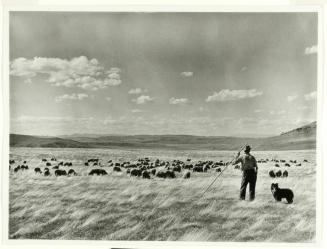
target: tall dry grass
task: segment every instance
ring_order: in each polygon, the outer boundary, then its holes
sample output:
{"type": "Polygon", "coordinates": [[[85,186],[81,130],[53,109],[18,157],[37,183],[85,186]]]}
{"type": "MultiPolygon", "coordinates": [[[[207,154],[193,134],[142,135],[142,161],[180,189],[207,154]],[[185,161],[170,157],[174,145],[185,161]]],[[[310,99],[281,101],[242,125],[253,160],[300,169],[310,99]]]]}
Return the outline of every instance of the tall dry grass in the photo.
{"type": "Polygon", "coordinates": [[[302,167],[280,168],[289,170],[289,178],[271,180],[268,176],[268,171],[274,168],[273,163],[259,164],[256,199],[252,202],[238,200],[241,172],[230,167],[226,170],[223,175],[202,198],[203,189],[215,178],[215,173],[191,173],[190,179],[165,179],[154,178],[149,180],[129,177],[125,172],[118,173],[109,168],[103,167],[109,172],[109,176],[87,176],[92,167],[81,166],[87,158],[100,157],[105,163],[109,158],[117,161],[134,160],[138,157],[147,156],[153,159],[157,158],[169,160],[177,158],[183,160],[190,157],[194,160],[230,160],[233,152],[214,152],[135,150],[125,151],[115,150],[39,149],[13,148],[10,156],[17,161],[27,160],[31,170],[10,175],[9,238],[14,239],[64,239],[97,240],[152,240],[213,241],[263,241],[286,242],[309,242],[315,240],[315,176],[316,168],[315,151],[260,152],[253,152],[257,158],[271,158],[296,159],[302,162],[305,157],[309,163],[302,163],[302,167]],[[65,161],[72,161],[79,176],[71,177],[46,177],[34,174],[33,167],[45,168],[40,158],[49,158],[53,156],[65,161]],[[290,188],[295,192],[294,204],[276,203],[270,191],[271,182],[278,182],[280,186],[290,188]]]}

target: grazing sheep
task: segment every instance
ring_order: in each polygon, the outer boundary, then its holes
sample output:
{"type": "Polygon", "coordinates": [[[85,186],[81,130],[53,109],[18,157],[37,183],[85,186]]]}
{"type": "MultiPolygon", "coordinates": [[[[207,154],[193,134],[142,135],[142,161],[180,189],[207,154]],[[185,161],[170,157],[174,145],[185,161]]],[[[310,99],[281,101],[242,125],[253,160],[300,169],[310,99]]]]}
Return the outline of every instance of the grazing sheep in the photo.
{"type": "Polygon", "coordinates": [[[280,167],[279,164],[275,164],[275,167],[280,167]]]}
{"type": "Polygon", "coordinates": [[[75,169],[70,169],[68,172],[68,176],[72,175],[76,176],[78,174],[73,170],[75,169]]]}
{"type": "Polygon", "coordinates": [[[187,172],[183,175],[183,178],[186,179],[190,178],[191,175],[189,171],[187,172]]]}
{"type": "Polygon", "coordinates": [[[35,174],[36,173],[38,173],[42,174],[42,172],[40,168],[38,167],[34,169],[35,174]]]}
{"type": "Polygon", "coordinates": [[[127,175],[128,174],[132,171],[128,168],[127,170],[126,170],[127,175]]]}
{"type": "Polygon", "coordinates": [[[282,175],[284,177],[288,177],[288,171],[285,170],[282,175]]]}
{"type": "Polygon", "coordinates": [[[26,165],[22,165],[21,168],[21,170],[26,170],[30,168],[26,165]]]}
{"type": "Polygon", "coordinates": [[[305,158],[303,162],[308,162],[307,158],[306,160],[305,158]]]}
{"type": "Polygon", "coordinates": [[[47,162],[47,159],[42,159],[42,162],[47,162]]]}
{"type": "Polygon", "coordinates": [[[290,164],[286,163],[285,164],[286,167],[290,167],[290,164]]]}
{"type": "Polygon", "coordinates": [[[150,179],[150,176],[149,172],[145,170],[145,171],[142,172],[142,178],[150,179]]]}
{"type": "Polygon", "coordinates": [[[151,172],[152,175],[155,175],[156,173],[156,169],[152,169],[151,172]]]}
{"type": "Polygon", "coordinates": [[[90,163],[86,162],[85,161],[84,166],[89,166],[89,164],[90,163]]]}
{"type": "Polygon", "coordinates": [[[108,174],[105,170],[101,169],[92,169],[89,173],[89,175],[95,175],[93,174],[100,175],[107,175],[108,174]]]}
{"type": "Polygon", "coordinates": [[[59,169],[59,165],[52,167],[52,169],[59,169]]]}
{"type": "Polygon", "coordinates": [[[204,167],[200,166],[197,166],[193,167],[193,172],[203,172],[204,167]]]}
{"type": "Polygon", "coordinates": [[[14,168],[14,172],[17,173],[21,168],[19,164],[18,166],[14,168]]]}
{"type": "Polygon", "coordinates": [[[55,169],[55,176],[66,176],[67,174],[68,173],[64,170],[57,169],[56,171],[55,169]]]}
{"type": "Polygon", "coordinates": [[[209,165],[205,165],[204,167],[203,165],[203,172],[208,172],[206,171],[211,168],[210,167],[209,165]]]}
{"type": "Polygon", "coordinates": [[[64,164],[64,162],[62,160],[59,164],[58,162],[58,166],[63,166],[64,164]]]}
{"type": "Polygon", "coordinates": [[[52,163],[48,162],[46,164],[47,168],[49,166],[51,166],[51,164],[52,163]]]}
{"type": "Polygon", "coordinates": [[[45,168],[44,175],[45,176],[50,176],[51,175],[50,172],[48,168],[45,168]]]}
{"type": "Polygon", "coordinates": [[[176,176],[174,172],[173,171],[167,170],[166,173],[166,177],[169,178],[175,178],[176,176]]]}
{"type": "Polygon", "coordinates": [[[301,166],[301,163],[297,164],[295,165],[297,166],[301,166]]]}
{"type": "Polygon", "coordinates": [[[142,171],[139,169],[132,169],[130,173],[132,177],[133,176],[136,176],[140,177],[142,175],[142,171]]]}
{"type": "Polygon", "coordinates": [[[277,177],[276,176],[273,170],[272,170],[270,171],[269,172],[269,176],[273,178],[277,177]]]}
{"type": "Polygon", "coordinates": [[[217,173],[221,172],[221,168],[219,166],[217,169],[216,167],[216,172],[219,172],[217,173]]]}
{"type": "Polygon", "coordinates": [[[181,166],[178,165],[178,166],[173,167],[173,171],[176,172],[181,172],[181,166]]]}
{"type": "Polygon", "coordinates": [[[240,169],[240,166],[239,165],[235,165],[234,169],[240,169]]]}
{"type": "Polygon", "coordinates": [[[121,172],[121,168],[117,166],[114,166],[113,169],[113,171],[120,172],[121,172]]]}
{"type": "Polygon", "coordinates": [[[282,175],[282,171],[280,170],[276,172],[276,177],[281,177],[282,175]]]}
{"type": "Polygon", "coordinates": [[[156,177],[162,178],[166,178],[166,172],[164,171],[159,171],[156,173],[156,177]]]}

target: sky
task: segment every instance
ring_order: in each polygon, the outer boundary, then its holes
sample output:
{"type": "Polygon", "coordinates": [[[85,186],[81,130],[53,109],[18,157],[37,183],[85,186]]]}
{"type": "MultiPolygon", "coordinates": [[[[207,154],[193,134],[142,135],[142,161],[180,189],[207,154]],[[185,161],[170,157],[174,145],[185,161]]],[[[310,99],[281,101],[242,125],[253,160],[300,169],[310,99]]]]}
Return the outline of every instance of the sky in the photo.
{"type": "Polygon", "coordinates": [[[276,135],[316,120],[317,58],[317,13],[177,13],[43,12],[10,12],[10,132],[19,134],[55,136],[80,133],[87,134],[118,134],[123,135],[146,134],[182,134],[212,136],[265,136],[276,135]]]}

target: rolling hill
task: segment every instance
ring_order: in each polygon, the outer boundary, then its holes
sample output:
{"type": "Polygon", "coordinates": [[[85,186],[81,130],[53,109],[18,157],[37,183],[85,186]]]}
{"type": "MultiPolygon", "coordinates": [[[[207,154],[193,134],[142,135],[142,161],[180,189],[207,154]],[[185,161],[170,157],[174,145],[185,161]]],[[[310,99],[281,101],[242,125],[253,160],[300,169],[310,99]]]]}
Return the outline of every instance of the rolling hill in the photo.
{"type": "Polygon", "coordinates": [[[126,148],[163,149],[218,150],[236,150],[246,143],[250,144],[256,150],[291,150],[312,149],[316,149],[316,122],[312,123],[281,134],[282,135],[263,138],[253,138],[231,137],[221,136],[215,137],[184,135],[106,135],[102,136],[88,135],[83,135],[79,134],[62,137],[46,137],[10,134],[10,147],[51,147],[74,148],[126,148]]]}

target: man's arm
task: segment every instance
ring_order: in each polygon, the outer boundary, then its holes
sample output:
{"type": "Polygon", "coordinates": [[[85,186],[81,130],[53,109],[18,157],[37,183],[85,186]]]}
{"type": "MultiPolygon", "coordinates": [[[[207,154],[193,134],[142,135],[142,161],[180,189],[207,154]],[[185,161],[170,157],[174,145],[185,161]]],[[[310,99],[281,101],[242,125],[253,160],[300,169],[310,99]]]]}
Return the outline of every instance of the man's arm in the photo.
{"type": "Polygon", "coordinates": [[[240,156],[239,157],[239,153],[233,164],[234,165],[239,164],[237,163],[241,163],[242,160],[240,156]]]}
{"type": "Polygon", "coordinates": [[[254,166],[256,173],[258,170],[257,162],[255,157],[253,157],[254,162],[254,166]]]}

